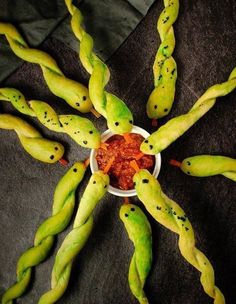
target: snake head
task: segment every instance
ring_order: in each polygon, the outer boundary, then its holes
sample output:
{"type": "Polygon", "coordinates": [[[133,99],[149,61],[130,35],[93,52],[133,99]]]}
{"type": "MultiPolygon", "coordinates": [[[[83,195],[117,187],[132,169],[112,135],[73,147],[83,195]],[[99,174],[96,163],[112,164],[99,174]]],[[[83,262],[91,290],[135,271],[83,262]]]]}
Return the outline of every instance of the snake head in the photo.
{"type": "Polygon", "coordinates": [[[107,119],[107,123],[110,130],[116,134],[119,134],[130,133],[132,129],[133,125],[133,116],[131,112],[124,102],[117,97],[109,93],[106,94],[107,103],[106,107],[107,119]]]}
{"type": "Polygon", "coordinates": [[[142,143],[140,147],[140,150],[144,153],[150,155],[154,155],[158,153],[157,148],[156,141],[154,137],[154,136],[151,135],[145,139],[142,143]]]}
{"type": "Polygon", "coordinates": [[[133,175],[133,180],[135,188],[135,189],[140,200],[142,200],[143,197],[146,200],[144,201],[148,200],[148,197],[151,201],[152,197],[157,197],[157,192],[160,193],[161,191],[161,187],[159,183],[155,177],[147,170],[146,169],[142,169],[135,173],[134,177],[133,175]]]}
{"type": "Polygon", "coordinates": [[[104,171],[99,170],[99,171],[94,172],[89,181],[89,183],[87,187],[87,189],[90,189],[90,196],[92,195],[96,196],[96,200],[100,200],[103,197],[107,190],[109,185],[110,180],[108,175],[103,172],[104,171]]]}

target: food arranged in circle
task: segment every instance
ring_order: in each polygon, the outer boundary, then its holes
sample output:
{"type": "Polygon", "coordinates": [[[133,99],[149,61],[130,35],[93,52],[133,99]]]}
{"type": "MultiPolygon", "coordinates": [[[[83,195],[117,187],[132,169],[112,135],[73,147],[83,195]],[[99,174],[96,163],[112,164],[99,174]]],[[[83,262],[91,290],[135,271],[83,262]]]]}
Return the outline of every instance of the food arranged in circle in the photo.
{"type": "MultiPolygon", "coordinates": [[[[34,99],[27,100],[21,91],[12,87],[0,87],[0,100],[9,102],[21,117],[10,114],[0,114],[0,129],[15,131],[25,151],[35,159],[48,164],[60,163],[68,168],[67,172],[60,178],[54,192],[51,215],[42,221],[35,233],[33,246],[27,249],[19,256],[16,269],[16,282],[6,288],[2,296],[2,304],[11,304],[34,287],[32,270],[45,260],[54,249],[55,238],[69,226],[75,213],[72,227],[68,228],[58,246],[51,272],[51,282],[48,287],[38,298],[38,303],[43,304],[55,303],[61,299],[69,286],[74,262],[86,244],[94,229],[95,210],[100,201],[107,195],[109,185],[120,190],[136,190],[137,198],[132,201],[126,197],[120,207],[119,215],[130,240],[133,244],[133,253],[127,273],[131,294],[141,304],[149,304],[149,292],[144,291],[152,266],[154,253],[152,220],[178,235],[178,246],[181,256],[199,272],[202,289],[214,304],[226,304],[226,299],[220,285],[215,277],[214,259],[201,248],[201,240],[195,234],[194,222],[185,212],[180,203],[175,202],[175,192],[168,196],[166,190],[153,173],[156,163],[156,155],[162,152],[183,135],[216,105],[219,97],[223,97],[231,93],[236,87],[236,66],[228,74],[228,78],[211,85],[200,97],[196,96],[197,100],[189,110],[185,109],[183,114],[171,118],[160,126],[157,120],[169,114],[176,96],[177,64],[173,56],[175,45],[175,38],[173,26],[179,14],[179,0],[164,1],[164,7],[157,21],[157,29],[160,36],[160,42],[154,62],[154,88],[145,104],[147,119],[151,119],[149,128],[158,126],[147,138],[132,131],[136,119],[131,110],[123,100],[105,89],[110,79],[110,71],[107,64],[96,55],[94,49],[94,40],[84,25],[82,11],[69,0],[65,0],[65,4],[71,17],[71,28],[80,45],[79,56],[82,65],[89,75],[88,88],[74,80],[65,76],[55,59],[46,52],[29,46],[15,25],[0,21],[0,34],[5,37],[14,53],[23,60],[40,66],[43,77],[50,91],[58,97],[65,100],[73,109],[72,113],[59,113],[47,102],[34,99]],[[96,150],[95,157],[98,169],[90,177],[88,183],[84,186],[83,181],[89,162],[84,156],[78,156],[81,160],[69,165],[65,156],[68,146],[45,138],[29,123],[23,119],[25,115],[36,119],[47,129],[53,132],[66,134],[81,147],[96,150]],[[114,134],[103,142],[100,132],[93,122],[88,118],[75,114],[75,109],[83,114],[91,112],[97,119],[105,119],[109,130],[114,134]],[[85,188],[80,198],[78,208],[76,212],[76,190],[80,184],[85,188]]],[[[178,158],[164,161],[181,169],[189,178],[222,175],[231,183],[236,182],[236,159],[230,156],[202,154],[189,157],[180,162],[178,158]]],[[[181,71],[178,67],[178,78],[181,71]]],[[[228,102],[223,99],[218,102],[228,102]]]]}

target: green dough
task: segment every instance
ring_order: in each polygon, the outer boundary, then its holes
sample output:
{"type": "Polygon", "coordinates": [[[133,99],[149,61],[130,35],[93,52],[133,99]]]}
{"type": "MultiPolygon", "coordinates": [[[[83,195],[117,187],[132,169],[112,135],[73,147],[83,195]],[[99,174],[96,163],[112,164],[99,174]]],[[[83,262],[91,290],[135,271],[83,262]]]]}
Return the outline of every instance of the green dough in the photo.
{"type": "Polygon", "coordinates": [[[197,101],[193,106],[188,113],[176,117],[170,120],[147,138],[142,142],[140,149],[143,153],[147,154],[154,155],[161,152],[182,135],[195,123],[211,109],[215,105],[217,96],[218,97],[224,96],[228,94],[236,88],[236,68],[234,68],[229,77],[229,80],[223,83],[214,85],[207,90],[197,101]]]}
{"type": "Polygon", "coordinates": [[[38,229],[35,235],[34,246],[30,248],[21,255],[17,263],[17,282],[8,289],[3,295],[2,300],[2,304],[10,304],[15,299],[21,296],[26,291],[31,279],[32,267],[36,266],[47,258],[54,243],[55,238],[54,236],[60,233],[68,226],[74,210],[75,200],[75,193],[76,189],[83,178],[86,168],[84,164],[80,162],[73,165],[60,180],[56,187],[54,195],[52,216],[45,220],[38,229]]]}
{"type": "Polygon", "coordinates": [[[69,11],[72,16],[71,23],[72,29],[75,35],[80,40],[80,59],[84,67],[91,76],[89,83],[89,95],[96,110],[107,119],[108,127],[116,134],[122,134],[131,132],[133,125],[133,117],[131,112],[123,101],[117,97],[105,91],[105,87],[110,78],[110,73],[108,68],[93,52],[93,38],[82,28],[81,24],[83,20],[83,17],[79,9],[73,5],[72,0],[65,0],[65,2],[69,11]]]}
{"type": "Polygon", "coordinates": [[[60,143],[43,138],[41,134],[34,128],[31,125],[20,118],[9,114],[0,114],[0,129],[13,130],[17,133],[19,139],[24,149],[34,158],[43,162],[50,163],[55,163],[61,159],[64,153],[64,147],[60,143]]]}
{"type": "Polygon", "coordinates": [[[121,206],[120,213],[120,218],[124,224],[130,239],[134,245],[135,251],[133,255],[129,269],[129,273],[128,278],[131,291],[141,304],[148,304],[148,300],[143,290],[144,285],[147,277],[150,271],[152,262],[152,234],[151,227],[146,216],[138,206],[131,204],[125,204],[121,206]]]}
{"type": "Polygon", "coordinates": [[[175,93],[175,85],[177,77],[177,66],[172,54],[174,50],[175,44],[175,38],[172,24],[177,20],[179,9],[179,0],[165,0],[164,3],[165,8],[160,15],[158,19],[157,26],[158,32],[161,39],[161,43],[158,49],[155,59],[153,67],[154,79],[154,83],[155,87],[150,96],[147,103],[147,114],[149,118],[156,119],[161,118],[165,116],[170,112],[172,105],[174,101],[175,93]]]}
{"type": "Polygon", "coordinates": [[[79,207],[75,218],[72,231],[68,233],[57,253],[52,271],[51,286],[51,290],[44,294],[39,300],[39,304],[45,304],[54,303],[61,298],[67,288],[70,277],[73,260],[79,253],[85,244],[92,230],[93,224],[93,210],[105,194],[109,185],[109,176],[101,171],[97,171],[92,175],[80,201],[79,207]]]}
{"type": "Polygon", "coordinates": [[[15,27],[12,24],[0,22],[0,35],[5,35],[13,52],[19,57],[24,60],[33,63],[39,64],[42,69],[45,80],[50,90],[57,96],[63,99],[72,107],[78,110],[83,113],[90,112],[92,105],[87,88],[81,84],[75,81],[65,77],[65,76],[58,66],[55,60],[48,54],[42,51],[37,49],[29,48],[29,47],[15,27]]]}
{"type": "Polygon", "coordinates": [[[209,176],[218,175],[220,174],[233,180],[234,181],[236,181],[236,160],[232,158],[223,156],[209,155],[199,155],[197,156],[189,157],[183,160],[183,161],[180,168],[185,173],[192,176],[201,177],[205,177],[209,176]]]}
{"type": "Polygon", "coordinates": [[[168,229],[179,235],[179,239],[178,243],[180,251],[183,257],[194,267],[201,273],[200,280],[205,292],[214,299],[214,304],[225,304],[224,296],[215,284],[214,270],[210,262],[207,258],[196,246],[194,232],[190,222],[184,211],[179,205],[164,194],[159,183],[149,171],[142,169],[135,174],[133,178],[138,197],[143,203],[148,212],[152,215],[155,220],[168,229]]]}

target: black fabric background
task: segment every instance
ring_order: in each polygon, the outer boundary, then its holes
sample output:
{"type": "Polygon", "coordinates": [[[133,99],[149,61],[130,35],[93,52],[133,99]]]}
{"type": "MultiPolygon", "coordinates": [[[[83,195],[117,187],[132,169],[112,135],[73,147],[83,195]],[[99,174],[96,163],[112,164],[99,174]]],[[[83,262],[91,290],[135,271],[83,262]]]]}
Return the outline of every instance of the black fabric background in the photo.
{"type": "MultiPolygon", "coordinates": [[[[183,136],[162,153],[162,166],[159,180],[166,194],[179,203],[186,212],[194,227],[197,245],[207,256],[215,269],[216,283],[225,295],[227,304],[236,303],[235,283],[236,279],[236,248],[235,244],[236,226],[236,184],[222,176],[203,178],[189,177],[167,163],[171,157],[180,160],[191,155],[202,154],[220,154],[236,158],[236,137],[235,133],[236,121],[236,91],[223,98],[219,98],[214,108],[183,136]]],[[[16,280],[15,270],[17,259],[21,253],[33,244],[34,233],[41,222],[51,214],[52,197],[56,184],[66,170],[58,164],[49,165],[38,162],[25,153],[13,132],[0,131],[0,217],[1,221],[0,240],[0,294],[16,280]]],[[[234,0],[198,1],[185,1],[180,1],[179,17],[174,27],[177,41],[174,56],[178,65],[178,74],[176,100],[170,115],[158,123],[163,124],[170,118],[188,111],[199,96],[210,86],[216,83],[225,81],[235,66],[236,5],[234,0]]],[[[67,291],[59,303],[110,304],[137,303],[129,291],[127,276],[130,259],[133,253],[133,248],[119,219],[118,214],[123,199],[107,194],[95,211],[95,223],[93,232],[85,248],[75,260],[71,278],[67,291]]],[[[156,1],[143,21],[108,62],[111,72],[111,80],[108,86],[109,90],[125,100],[133,112],[136,124],[152,132],[154,130],[145,114],[145,103],[153,85],[152,66],[159,39],[156,30],[156,20],[163,8],[163,1],[156,1]]],[[[153,231],[153,249],[154,257],[153,266],[145,288],[150,303],[175,304],[209,304],[214,302],[204,293],[199,280],[200,274],[182,258],[178,249],[178,237],[154,221],[146,212],[151,223],[153,231]]],[[[20,89],[29,98],[41,99],[49,102],[61,113],[76,113],[63,101],[58,99],[50,93],[45,84],[39,66],[24,63],[2,86],[6,85],[20,89]]],[[[41,48],[56,58],[66,75],[87,84],[88,76],[79,63],[76,54],[55,39],[47,39],[41,48]]],[[[42,293],[48,290],[50,282],[50,276],[55,254],[66,234],[71,230],[71,226],[59,236],[50,258],[36,268],[33,277],[33,282],[28,293],[16,303],[36,303],[42,293]]],[[[81,148],[65,135],[53,133],[43,128],[37,120],[26,117],[27,121],[31,122],[46,136],[64,143],[67,151],[66,155],[72,164],[75,160],[82,160],[89,155],[89,151],[81,148]]],[[[77,202],[82,194],[90,175],[89,169],[77,193],[77,202]]],[[[106,122],[88,115],[102,132],[106,129],[106,122]]],[[[17,113],[10,105],[3,102],[0,106],[0,112],[17,113]]],[[[137,198],[133,198],[132,202],[142,205],[137,198]]]]}

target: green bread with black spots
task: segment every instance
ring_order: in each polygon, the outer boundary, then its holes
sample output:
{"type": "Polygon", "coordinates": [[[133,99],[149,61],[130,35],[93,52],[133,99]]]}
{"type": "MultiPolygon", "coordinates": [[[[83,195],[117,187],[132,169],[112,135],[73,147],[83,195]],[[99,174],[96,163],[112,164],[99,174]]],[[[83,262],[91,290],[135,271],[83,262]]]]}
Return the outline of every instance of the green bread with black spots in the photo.
{"type": "Polygon", "coordinates": [[[180,167],[182,171],[188,175],[198,177],[205,177],[217,175],[221,174],[230,179],[231,179],[236,182],[236,160],[232,158],[223,156],[213,155],[199,155],[195,156],[189,157],[183,160],[180,167]]]}
{"type": "Polygon", "coordinates": [[[151,268],[152,262],[152,233],[150,224],[147,218],[143,212],[138,206],[131,204],[123,204],[120,209],[120,218],[124,224],[129,237],[132,242],[133,242],[135,250],[131,262],[129,269],[129,273],[128,278],[130,288],[133,294],[138,300],[140,304],[149,304],[148,300],[143,290],[146,280],[151,268]]]}
{"type": "Polygon", "coordinates": [[[194,267],[201,273],[200,280],[204,290],[210,297],[214,299],[214,304],[225,304],[225,300],[224,296],[217,286],[215,286],[215,281],[214,270],[210,262],[207,258],[196,246],[194,232],[191,224],[183,209],[179,205],[164,194],[159,183],[151,173],[147,170],[141,169],[134,175],[133,179],[138,198],[142,201],[145,207],[155,220],[168,229],[178,234],[179,235],[179,239],[178,243],[180,251],[183,257],[194,267]]]}
{"type": "Polygon", "coordinates": [[[228,81],[222,83],[211,86],[197,101],[193,106],[188,113],[175,117],[170,120],[147,138],[143,142],[140,147],[140,149],[143,153],[153,155],[159,153],[168,147],[172,143],[182,135],[192,126],[214,106],[216,102],[216,98],[226,95],[233,91],[236,87],[236,68],[234,68],[229,77],[228,81]]]}
{"type": "Polygon", "coordinates": [[[66,77],[58,66],[55,60],[48,54],[40,50],[31,48],[28,46],[26,42],[15,27],[12,24],[0,22],[0,35],[5,35],[8,42],[12,50],[17,56],[26,61],[33,63],[39,64],[43,72],[44,78],[48,86],[52,93],[61,98],[65,100],[70,106],[83,113],[87,113],[92,109],[92,105],[87,88],[81,84],[77,82],[66,77]]]}
{"type": "Polygon", "coordinates": [[[66,290],[69,282],[73,260],[79,253],[86,243],[91,233],[93,225],[93,211],[98,203],[106,193],[109,185],[109,176],[101,171],[97,171],[92,175],[86,188],[82,196],[74,222],[72,231],[68,233],[58,251],[55,260],[52,272],[51,283],[51,290],[42,295],[38,303],[41,304],[45,304],[54,303],[60,299],[66,290]]]}
{"type": "Polygon", "coordinates": [[[154,88],[152,92],[149,97],[146,107],[148,117],[154,119],[158,119],[163,117],[167,115],[170,111],[174,101],[175,93],[175,86],[177,78],[177,66],[175,61],[172,56],[175,46],[175,38],[174,31],[172,26],[176,20],[178,16],[179,8],[179,0],[165,0],[164,5],[165,7],[161,13],[158,19],[157,25],[157,29],[160,36],[161,42],[156,55],[153,67],[154,81],[154,88]]]}
{"type": "Polygon", "coordinates": [[[16,132],[21,143],[26,152],[27,152],[34,158],[43,162],[50,163],[54,163],[60,160],[64,153],[64,149],[63,145],[57,142],[53,141],[43,138],[41,134],[33,127],[28,123],[20,118],[9,114],[0,114],[0,129],[10,130],[14,130],[16,132]]]}
{"type": "Polygon", "coordinates": [[[95,149],[99,148],[101,142],[101,138],[100,134],[91,121],[86,118],[83,118],[77,115],[59,115],[55,112],[53,108],[46,103],[41,101],[32,100],[29,103],[31,107],[34,111],[37,117],[43,125],[44,125],[49,129],[53,131],[65,133],[69,135],[75,142],[83,147],[88,148],[95,149]]]}
{"type": "Polygon", "coordinates": [[[81,162],[77,162],[72,166],[60,180],[56,187],[53,200],[53,207],[52,216],[45,220],[39,227],[36,232],[34,242],[34,246],[25,251],[20,257],[17,263],[17,282],[8,289],[3,295],[2,300],[2,304],[12,304],[13,300],[19,298],[27,289],[31,280],[32,268],[39,264],[47,258],[54,244],[55,236],[64,230],[68,225],[71,219],[74,210],[75,200],[75,192],[79,184],[83,179],[86,169],[85,165],[81,162]]]}
{"type": "Polygon", "coordinates": [[[32,100],[27,103],[23,94],[19,91],[15,89],[11,88],[0,88],[0,99],[5,100],[11,102],[14,107],[22,113],[28,115],[32,116],[37,117],[40,122],[46,127],[50,130],[57,132],[65,133],[69,135],[78,144],[86,148],[95,149],[99,148],[101,142],[101,138],[100,134],[93,124],[89,119],[81,117],[77,115],[58,115],[55,111],[50,105],[45,102],[37,100],[32,100]],[[16,96],[19,100],[19,102],[16,102],[16,96]]]}
{"type": "Polygon", "coordinates": [[[113,133],[118,134],[130,133],[133,126],[133,115],[125,103],[117,97],[105,91],[105,87],[109,81],[110,77],[110,73],[106,64],[101,61],[93,51],[93,44],[94,46],[93,38],[82,28],[83,17],[79,9],[73,5],[72,0],[65,0],[68,10],[72,16],[71,23],[72,30],[77,38],[80,42],[80,49],[79,54],[81,62],[84,67],[91,76],[89,82],[89,94],[94,107],[103,117],[107,119],[107,123],[109,128],[113,133]]]}
{"type": "Polygon", "coordinates": [[[34,117],[36,116],[34,112],[29,106],[25,99],[24,95],[18,90],[13,88],[0,88],[0,100],[4,100],[10,102],[20,113],[34,117]]]}

